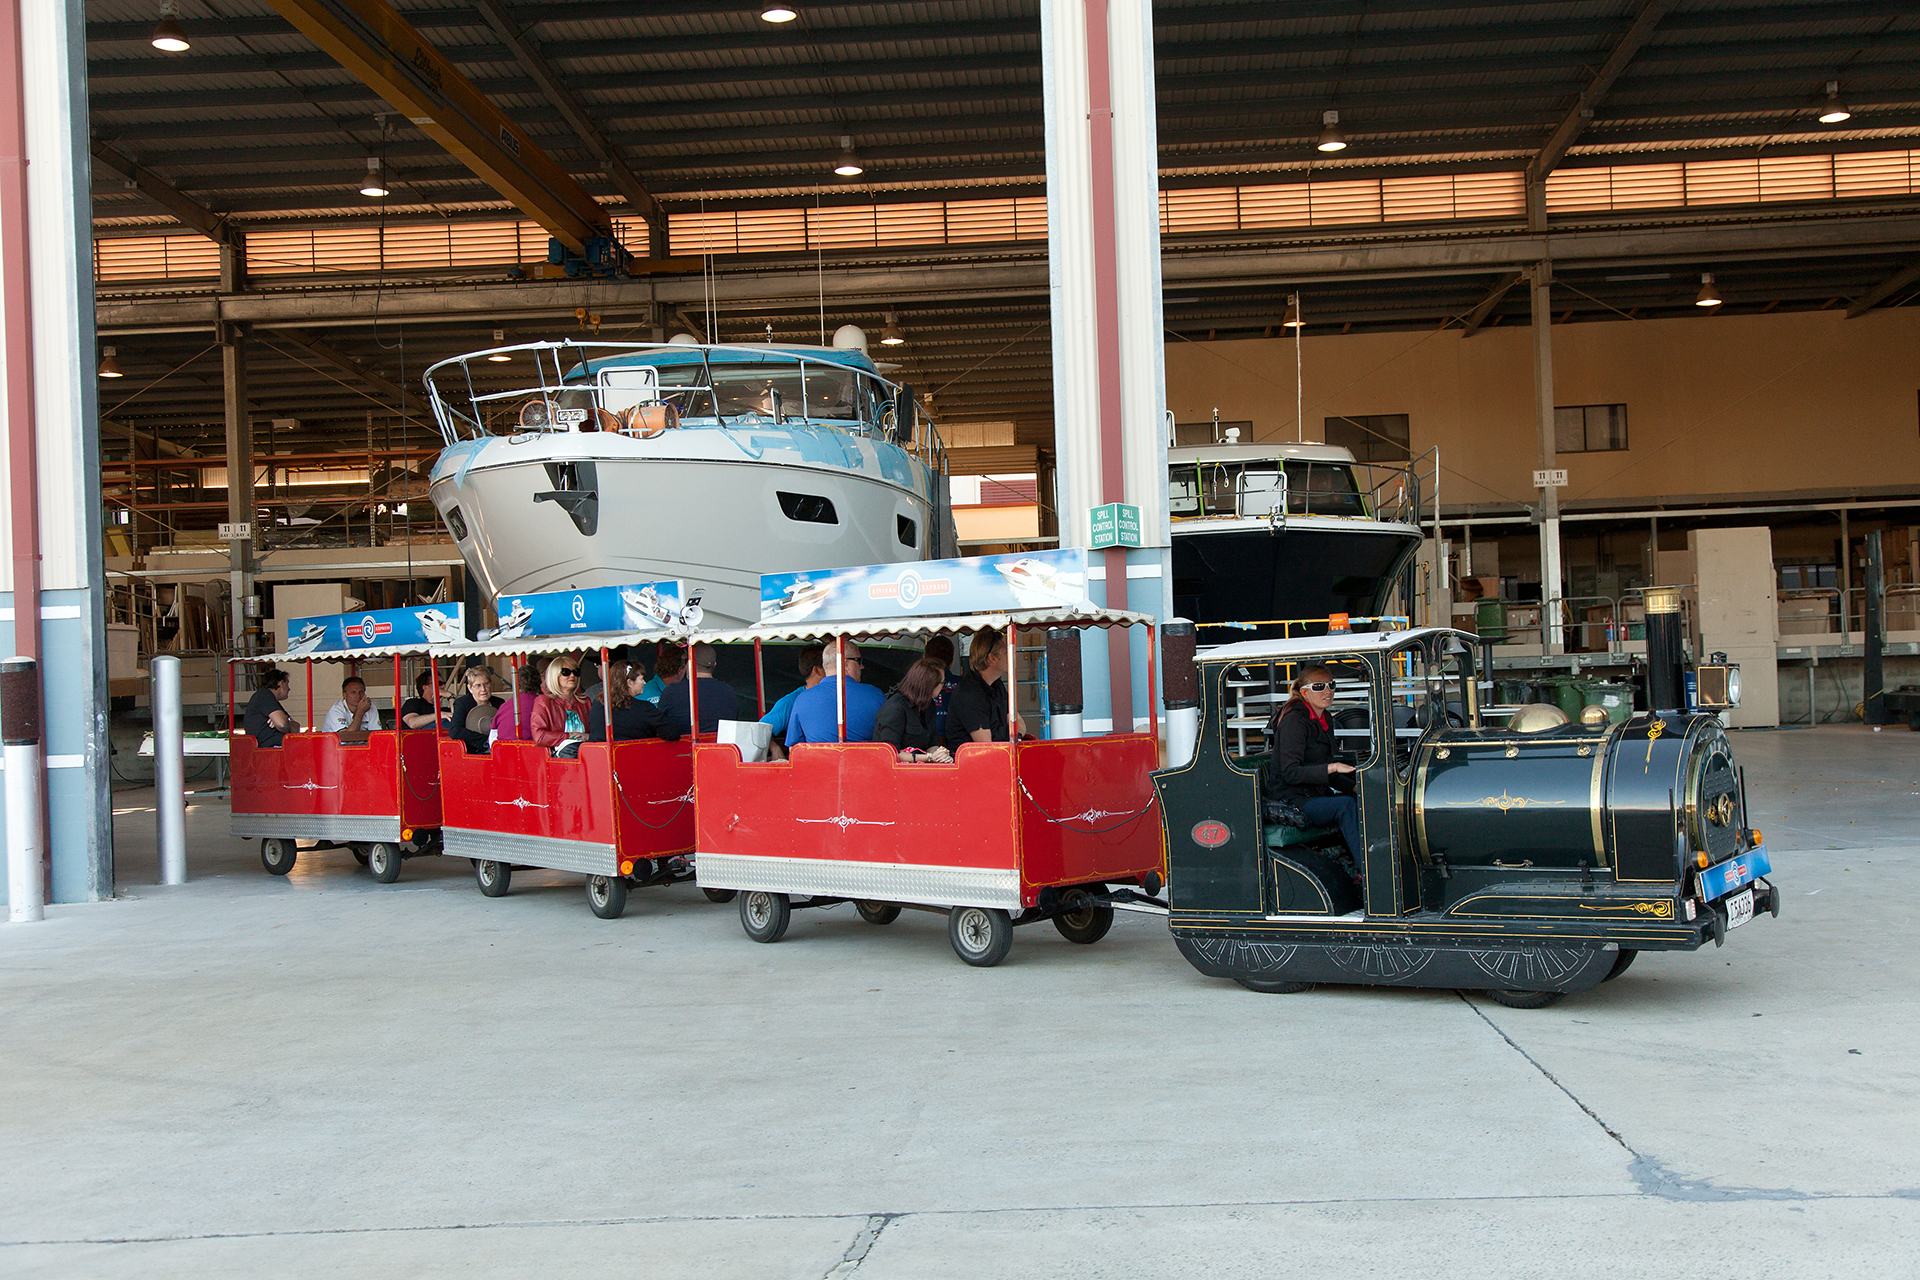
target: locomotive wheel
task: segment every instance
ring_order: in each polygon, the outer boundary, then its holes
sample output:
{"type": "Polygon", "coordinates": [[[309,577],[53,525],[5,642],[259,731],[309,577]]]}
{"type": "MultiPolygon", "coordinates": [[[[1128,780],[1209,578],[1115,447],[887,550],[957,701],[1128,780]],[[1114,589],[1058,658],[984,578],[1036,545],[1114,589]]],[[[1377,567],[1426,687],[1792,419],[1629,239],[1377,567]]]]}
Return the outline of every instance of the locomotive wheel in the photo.
{"type": "Polygon", "coordinates": [[[265,870],[271,874],[283,876],[289,873],[297,862],[297,845],[292,839],[263,839],[261,843],[261,859],[265,870]]]}
{"type": "Polygon", "coordinates": [[[1298,994],[1312,989],[1316,985],[1311,982],[1262,980],[1240,978],[1235,980],[1246,989],[1262,994],[1298,994]]]}
{"type": "Polygon", "coordinates": [[[901,907],[896,904],[873,901],[856,901],[855,905],[858,913],[865,922],[877,926],[887,925],[895,921],[901,913],[901,907]]]}
{"type": "Polygon", "coordinates": [[[1063,896],[1062,901],[1065,911],[1052,919],[1058,932],[1070,942],[1086,945],[1098,942],[1108,933],[1113,924],[1115,912],[1110,904],[1094,902],[1086,889],[1069,889],[1063,896]]]}
{"type": "Polygon", "coordinates": [[[703,888],[702,892],[709,901],[723,904],[733,900],[737,891],[729,889],[703,888]]]}
{"type": "Polygon", "coordinates": [[[400,876],[403,860],[398,848],[391,843],[377,842],[368,846],[366,857],[367,868],[375,881],[382,884],[393,884],[400,876]]]}
{"type": "Polygon", "coordinates": [[[776,942],[785,934],[791,919],[791,904],[787,895],[755,891],[749,891],[740,897],[739,913],[743,929],[750,938],[757,942],[766,943],[776,942]]]}
{"type": "Polygon", "coordinates": [[[586,890],[590,908],[595,916],[602,919],[615,919],[623,914],[628,898],[628,882],[626,877],[617,876],[595,876],[588,878],[586,890]]]}
{"type": "Polygon", "coordinates": [[[1625,972],[1633,963],[1638,953],[1634,949],[1621,948],[1614,964],[1602,981],[1606,982],[1611,981],[1625,972]]]}
{"type": "Polygon", "coordinates": [[[509,891],[511,876],[511,866],[504,862],[485,860],[474,861],[475,878],[483,895],[492,898],[504,896],[509,891]]]}
{"type": "Polygon", "coordinates": [[[1496,1002],[1510,1008],[1531,1010],[1545,1008],[1557,1003],[1564,998],[1564,992],[1534,991],[1513,991],[1488,989],[1485,994],[1496,1002]]]}
{"type": "Polygon", "coordinates": [[[1001,962],[1009,952],[1012,940],[1012,925],[1007,912],[1002,909],[967,906],[951,908],[949,915],[949,930],[950,942],[957,955],[967,964],[977,967],[991,967],[1001,962]]]}

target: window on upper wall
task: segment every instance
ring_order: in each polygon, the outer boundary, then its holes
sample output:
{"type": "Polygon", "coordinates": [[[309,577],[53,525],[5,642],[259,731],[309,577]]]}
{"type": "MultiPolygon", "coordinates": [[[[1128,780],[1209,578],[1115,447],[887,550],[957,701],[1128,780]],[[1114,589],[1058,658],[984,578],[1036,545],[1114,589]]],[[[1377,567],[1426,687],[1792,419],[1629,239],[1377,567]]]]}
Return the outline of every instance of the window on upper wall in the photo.
{"type": "Polygon", "coordinates": [[[1324,418],[1325,443],[1349,449],[1356,461],[1366,463],[1406,462],[1410,459],[1410,420],[1408,414],[1391,415],[1343,416],[1324,418]]]}
{"type": "Polygon", "coordinates": [[[1627,450],[1628,446],[1626,405],[1622,404],[1560,406],[1555,409],[1556,453],[1571,453],[1627,450]]]}

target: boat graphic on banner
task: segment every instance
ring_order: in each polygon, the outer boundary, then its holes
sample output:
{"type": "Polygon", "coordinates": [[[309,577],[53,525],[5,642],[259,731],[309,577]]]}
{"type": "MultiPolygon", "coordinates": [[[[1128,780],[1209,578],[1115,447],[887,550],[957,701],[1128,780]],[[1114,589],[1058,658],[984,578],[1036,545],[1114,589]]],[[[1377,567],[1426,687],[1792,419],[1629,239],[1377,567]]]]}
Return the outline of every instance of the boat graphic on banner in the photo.
{"type": "Polygon", "coordinates": [[[451,643],[465,639],[463,604],[442,605],[363,611],[357,613],[296,618],[288,623],[287,655],[296,657],[402,645],[451,643]]]}
{"type": "Polygon", "coordinates": [[[1032,609],[1093,608],[1088,599],[1086,551],[1073,548],[1042,552],[765,575],[761,576],[761,622],[783,624],[807,619],[824,621],[1032,609]]]}
{"type": "Polygon", "coordinates": [[[481,640],[501,640],[582,632],[587,633],[661,631],[676,627],[697,627],[702,620],[701,592],[686,593],[683,581],[676,580],[504,597],[498,603],[499,626],[481,632],[481,640]]]}

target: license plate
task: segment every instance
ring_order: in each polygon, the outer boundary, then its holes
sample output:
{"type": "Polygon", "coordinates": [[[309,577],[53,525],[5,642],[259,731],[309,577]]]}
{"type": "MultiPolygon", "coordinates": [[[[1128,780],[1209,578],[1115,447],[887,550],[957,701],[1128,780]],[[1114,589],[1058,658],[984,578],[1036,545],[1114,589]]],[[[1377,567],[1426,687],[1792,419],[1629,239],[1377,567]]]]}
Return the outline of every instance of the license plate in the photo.
{"type": "Polygon", "coordinates": [[[1746,923],[1752,919],[1754,911],[1754,891],[1750,888],[1726,899],[1728,915],[1728,928],[1734,928],[1746,923]]]}

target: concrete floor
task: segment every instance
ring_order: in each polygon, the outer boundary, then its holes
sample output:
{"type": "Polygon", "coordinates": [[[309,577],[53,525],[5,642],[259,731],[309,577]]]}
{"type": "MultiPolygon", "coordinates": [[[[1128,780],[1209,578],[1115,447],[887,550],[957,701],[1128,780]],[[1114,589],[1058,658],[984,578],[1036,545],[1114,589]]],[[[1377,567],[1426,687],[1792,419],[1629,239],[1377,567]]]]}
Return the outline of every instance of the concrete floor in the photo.
{"type": "Polygon", "coordinates": [[[502,1276],[841,1277],[1435,1276],[1852,1277],[1920,1274],[1920,1025],[1911,976],[1920,888],[1920,733],[1847,728],[1734,735],[1787,902],[1714,950],[1643,958],[1621,981],[1533,1013],[1447,992],[1344,988],[1266,997],[1199,976],[1178,957],[1157,919],[1128,914],[1098,947],[1073,948],[1046,926],[1021,930],[1003,967],[973,971],[950,954],[941,918],[913,913],[877,930],[846,909],[799,913],[786,941],[759,947],[691,887],[637,892],[623,920],[594,920],[575,876],[523,874],[503,901],[480,897],[464,864],[411,863],[398,885],[377,886],[343,852],[306,856],[290,878],[268,878],[216,802],[190,811],[192,884],[153,888],[151,793],[120,793],[121,901],[53,909],[44,925],[0,928],[0,1273],[14,1277],[502,1276]]]}

